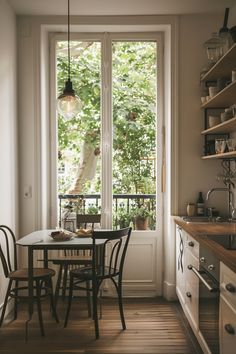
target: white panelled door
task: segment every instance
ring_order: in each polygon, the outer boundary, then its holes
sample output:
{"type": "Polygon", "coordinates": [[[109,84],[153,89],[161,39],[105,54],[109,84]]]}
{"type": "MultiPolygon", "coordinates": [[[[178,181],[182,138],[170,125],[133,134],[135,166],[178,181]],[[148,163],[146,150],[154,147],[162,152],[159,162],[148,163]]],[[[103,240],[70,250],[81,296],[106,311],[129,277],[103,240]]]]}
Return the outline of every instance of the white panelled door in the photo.
{"type": "MultiPolygon", "coordinates": [[[[149,32],[137,33],[100,33],[74,34],[71,38],[71,78],[74,87],[83,102],[82,110],[76,118],[70,121],[65,121],[55,112],[55,100],[52,98],[51,142],[51,209],[56,211],[51,215],[51,226],[58,224],[59,219],[68,215],[66,222],[73,218],[73,210],[68,208],[76,201],[76,208],[86,211],[96,209],[102,213],[102,228],[119,228],[131,224],[133,228],[124,271],[124,296],[153,296],[161,294],[162,284],[162,235],[163,231],[162,218],[162,196],[163,136],[163,85],[162,81],[163,69],[163,42],[162,33],[149,32]],[[135,210],[142,208],[149,211],[149,223],[146,229],[140,230],[135,222],[136,218],[135,210]],[[59,209],[58,196],[69,194],[79,196],[75,199],[61,198],[61,209],[59,209]]],[[[66,77],[66,37],[55,35],[51,40],[52,97],[57,96],[66,77]]],[[[104,292],[111,295],[114,289],[108,285],[104,292]]]]}

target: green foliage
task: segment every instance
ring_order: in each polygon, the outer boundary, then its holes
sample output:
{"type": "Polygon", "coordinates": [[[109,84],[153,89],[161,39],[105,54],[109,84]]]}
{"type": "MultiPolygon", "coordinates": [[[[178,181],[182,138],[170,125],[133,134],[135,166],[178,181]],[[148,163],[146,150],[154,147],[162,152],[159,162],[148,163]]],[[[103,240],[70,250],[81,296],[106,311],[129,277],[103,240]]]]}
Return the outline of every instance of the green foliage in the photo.
{"type": "MultiPolygon", "coordinates": [[[[156,46],[154,42],[114,42],[112,49],[113,67],[112,71],[113,79],[113,85],[112,89],[113,101],[113,193],[155,193],[155,156],[156,144],[155,140],[156,100],[156,46]]],[[[79,161],[81,149],[84,140],[96,148],[100,146],[101,126],[101,50],[99,42],[71,42],[71,77],[74,89],[82,101],[83,105],[82,110],[78,116],[66,122],[60,115],[58,121],[58,149],[60,153],[59,166],[64,165],[66,172],[59,177],[59,193],[65,193],[71,185],[75,176],[79,161]]],[[[58,93],[62,91],[67,77],[67,42],[59,42],[58,46],[57,63],[58,93]]],[[[99,160],[94,181],[86,183],[83,193],[101,192],[101,164],[99,160]]]]}
{"type": "Polygon", "coordinates": [[[153,216],[153,212],[147,208],[149,207],[147,206],[143,204],[144,205],[137,205],[137,206],[132,208],[130,214],[132,218],[133,219],[138,217],[143,220],[149,217],[153,216]]]}
{"type": "Polygon", "coordinates": [[[124,228],[130,226],[132,219],[131,215],[127,213],[127,209],[123,208],[124,207],[119,207],[116,213],[114,213],[114,217],[113,222],[114,226],[119,225],[120,228],[124,228]]]}
{"type": "Polygon", "coordinates": [[[95,206],[89,206],[87,209],[87,214],[93,214],[91,215],[98,214],[99,210],[99,208],[95,206]]]}

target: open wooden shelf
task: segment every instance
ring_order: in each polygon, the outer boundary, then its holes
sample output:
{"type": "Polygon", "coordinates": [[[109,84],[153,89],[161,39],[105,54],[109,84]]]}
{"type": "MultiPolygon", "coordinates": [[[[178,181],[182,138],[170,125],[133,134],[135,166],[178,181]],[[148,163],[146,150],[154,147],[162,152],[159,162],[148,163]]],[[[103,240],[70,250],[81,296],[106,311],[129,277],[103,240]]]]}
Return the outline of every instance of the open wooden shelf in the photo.
{"type": "Polygon", "coordinates": [[[233,45],[224,56],[221,57],[214,66],[212,66],[210,70],[201,78],[201,81],[205,81],[214,80],[224,77],[228,77],[231,78],[231,74],[233,69],[235,69],[236,57],[236,43],[233,44],[233,45]]]}
{"type": "Polygon", "coordinates": [[[226,108],[232,105],[236,102],[236,81],[234,81],[218,93],[212,98],[201,106],[201,108],[226,108]]]}
{"type": "MultiPolygon", "coordinates": [[[[201,79],[202,82],[217,80],[217,79],[224,78],[231,80],[232,70],[235,70],[236,56],[236,43],[234,43],[227,53],[219,59],[217,63],[210,68],[210,69],[201,79]]],[[[214,109],[215,108],[220,109],[227,108],[236,103],[236,81],[232,82],[219,92],[213,97],[202,105],[201,108],[206,109],[214,109]]],[[[206,136],[205,139],[207,139],[207,135],[214,134],[227,134],[231,133],[236,132],[236,116],[213,127],[204,130],[200,133],[206,136]]],[[[203,156],[202,157],[203,160],[216,159],[221,159],[236,160],[236,151],[226,152],[226,153],[203,156]]]]}
{"type": "Polygon", "coordinates": [[[226,133],[235,132],[236,130],[236,117],[234,117],[230,119],[213,127],[207,129],[202,131],[201,133],[202,135],[211,134],[222,133],[222,134],[226,133]]]}
{"type": "Polygon", "coordinates": [[[220,154],[216,154],[212,155],[202,156],[202,159],[228,159],[226,158],[231,159],[236,158],[236,151],[231,151],[233,152],[229,152],[220,154]]]}

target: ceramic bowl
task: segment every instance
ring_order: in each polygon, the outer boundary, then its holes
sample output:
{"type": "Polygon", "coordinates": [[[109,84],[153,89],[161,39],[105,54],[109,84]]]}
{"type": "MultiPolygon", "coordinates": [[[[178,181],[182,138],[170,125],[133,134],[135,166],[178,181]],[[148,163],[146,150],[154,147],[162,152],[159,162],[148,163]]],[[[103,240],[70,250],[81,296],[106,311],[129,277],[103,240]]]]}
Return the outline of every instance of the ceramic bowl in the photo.
{"type": "Polygon", "coordinates": [[[50,236],[54,239],[52,240],[60,242],[63,241],[68,241],[72,239],[73,235],[73,234],[66,231],[61,231],[62,230],[58,231],[55,231],[50,234],[50,236]]]}

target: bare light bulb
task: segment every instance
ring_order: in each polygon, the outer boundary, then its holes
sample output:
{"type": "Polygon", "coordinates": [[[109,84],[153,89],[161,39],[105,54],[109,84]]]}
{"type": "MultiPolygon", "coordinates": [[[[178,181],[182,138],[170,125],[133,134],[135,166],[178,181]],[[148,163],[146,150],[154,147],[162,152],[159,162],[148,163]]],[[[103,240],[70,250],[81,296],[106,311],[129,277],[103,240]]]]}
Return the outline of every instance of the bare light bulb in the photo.
{"type": "Polygon", "coordinates": [[[71,119],[77,115],[81,109],[82,105],[80,100],[78,96],[76,96],[72,86],[72,83],[69,78],[65,85],[65,87],[62,94],[58,97],[57,104],[57,108],[59,113],[67,120],[71,119]]]}

